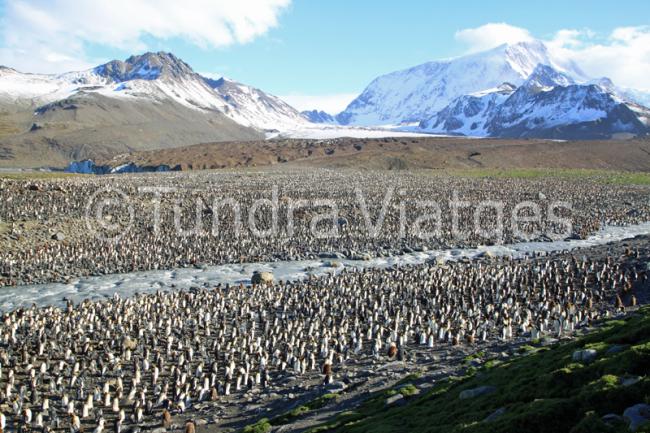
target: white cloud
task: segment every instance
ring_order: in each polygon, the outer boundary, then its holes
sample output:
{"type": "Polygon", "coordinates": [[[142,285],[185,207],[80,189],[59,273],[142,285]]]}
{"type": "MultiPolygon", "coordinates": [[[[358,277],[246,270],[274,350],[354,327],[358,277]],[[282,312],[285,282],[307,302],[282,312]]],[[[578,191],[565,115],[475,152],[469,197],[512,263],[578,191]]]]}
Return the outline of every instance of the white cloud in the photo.
{"type": "Polygon", "coordinates": [[[505,23],[489,23],[479,27],[460,30],[455,33],[455,39],[468,46],[467,51],[471,53],[486,50],[507,43],[514,43],[524,41],[528,41],[534,39],[528,30],[505,23]]]}
{"type": "Polygon", "coordinates": [[[561,30],[547,44],[554,55],[574,61],[583,69],[588,76],[595,77],[605,76],[611,79],[616,85],[650,91],[650,25],[641,27],[623,27],[614,29],[610,34],[603,38],[590,31],[568,30],[561,30]],[[568,34],[573,35],[567,39],[568,34]]]}
{"type": "MultiPolygon", "coordinates": [[[[650,25],[640,27],[618,27],[606,35],[600,35],[589,29],[561,29],[550,37],[543,39],[553,56],[563,62],[573,61],[591,78],[607,77],[620,86],[650,91],[650,25]]],[[[479,27],[460,30],[455,35],[456,39],[467,47],[468,53],[490,49],[505,43],[513,43],[532,40],[534,36],[526,29],[503,23],[489,23],[479,27]]]]}
{"type": "Polygon", "coordinates": [[[222,47],[230,45],[247,43],[276,26],[279,14],[290,5],[291,0],[150,0],[119,0],[103,1],[81,0],[15,0],[7,2],[2,21],[2,47],[0,51],[0,63],[28,71],[58,72],[87,67],[94,63],[94,59],[88,59],[84,47],[88,43],[135,51],[146,50],[145,35],[164,39],[175,37],[182,38],[201,47],[222,47]]]}
{"type": "Polygon", "coordinates": [[[358,96],[358,93],[339,93],[341,94],[319,95],[312,95],[292,94],[284,96],[278,96],[283,100],[300,111],[311,110],[315,109],[324,111],[332,115],[337,114],[345,109],[350,102],[358,96]]]}

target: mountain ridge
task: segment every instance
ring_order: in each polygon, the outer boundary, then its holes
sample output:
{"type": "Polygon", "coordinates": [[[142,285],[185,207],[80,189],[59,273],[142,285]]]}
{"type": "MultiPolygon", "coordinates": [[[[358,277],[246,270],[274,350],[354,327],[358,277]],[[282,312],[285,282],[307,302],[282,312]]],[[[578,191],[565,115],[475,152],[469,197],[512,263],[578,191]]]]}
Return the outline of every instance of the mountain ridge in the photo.
{"type": "Polygon", "coordinates": [[[642,93],[619,88],[608,78],[589,79],[577,64],[556,58],[540,40],[510,44],[505,44],[489,50],[460,57],[429,62],[377,77],[335,119],[342,124],[365,125],[386,125],[438,134],[518,138],[532,137],[569,139],[574,138],[607,138],[619,134],[645,135],[650,132],[650,110],[637,102],[642,93]]]}
{"type": "Polygon", "coordinates": [[[88,70],[49,75],[24,73],[14,70],[0,76],[0,101],[6,105],[13,102],[21,106],[35,106],[42,105],[69,97],[79,92],[95,92],[111,98],[147,98],[154,102],[169,99],[196,110],[220,112],[243,126],[262,130],[275,129],[279,126],[297,126],[308,122],[297,110],[278,98],[253,87],[231,80],[213,80],[197,73],[185,62],[171,53],[161,51],[133,55],[123,61],[113,60],[88,70]],[[13,82],[6,78],[12,75],[13,82]]]}
{"type": "Polygon", "coordinates": [[[419,127],[430,132],[459,135],[517,138],[531,137],[546,138],[580,138],[584,139],[607,138],[620,134],[644,135],[650,131],[650,110],[622,99],[612,91],[612,84],[610,80],[580,84],[567,75],[547,65],[539,64],[521,86],[508,92],[490,92],[477,96],[467,95],[457,98],[442,110],[420,123],[419,127]]]}
{"type": "Polygon", "coordinates": [[[562,72],[568,72],[578,77],[584,77],[584,73],[574,64],[564,65],[558,60],[553,58],[544,44],[538,41],[504,44],[490,50],[455,58],[428,62],[405,69],[380,76],[373,80],[356,99],[351,102],[345,110],[336,116],[339,123],[357,125],[398,124],[419,121],[436,113],[457,97],[499,86],[505,81],[520,86],[533,71],[538,64],[547,64],[562,72]]]}

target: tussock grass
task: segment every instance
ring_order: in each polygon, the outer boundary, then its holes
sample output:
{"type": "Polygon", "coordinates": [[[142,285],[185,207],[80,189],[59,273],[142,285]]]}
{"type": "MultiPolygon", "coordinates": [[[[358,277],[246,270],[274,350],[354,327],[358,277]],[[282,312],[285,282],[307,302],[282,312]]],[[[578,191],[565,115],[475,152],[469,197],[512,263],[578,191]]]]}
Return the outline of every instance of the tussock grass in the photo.
{"type": "Polygon", "coordinates": [[[626,319],[607,322],[597,331],[571,342],[534,350],[526,350],[525,355],[504,363],[481,367],[477,374],[458,379],[440,382],[423,395],[412,398],[406,405],[387,409],[385,405],[386,391],[371,396],[355,410],[342,413],[320,426],[313,428],[311,432],[465,432],[538,433],[554,432],[623,432],[628,428],[622,423],[606,424],[602,419],[603,415],[611,413],[621,415],[626,408],[638,403],[650,402],[650,307],[645,307],[626,319]],[[497,391],[491,394],[463,400],[458,399],[460,392],[481,386],[495,386],[497,391]],[[594,362],[587,364],[572,361],[573,351],[592,348],[599,354],[594,362]],[[629,376],[639,377],[640,381],[624,387],[622,379],[629,376]],[[503,413],[488,422],[486,418],[498,410],[503,413]]]}

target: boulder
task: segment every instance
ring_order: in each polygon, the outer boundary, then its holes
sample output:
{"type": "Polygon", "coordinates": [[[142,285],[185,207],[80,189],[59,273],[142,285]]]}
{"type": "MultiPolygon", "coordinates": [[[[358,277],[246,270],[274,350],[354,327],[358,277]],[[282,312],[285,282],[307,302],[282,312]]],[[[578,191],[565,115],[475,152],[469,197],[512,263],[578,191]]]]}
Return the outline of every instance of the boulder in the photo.
{"type": "Polygon", "coordinates": [[[624,377],[620,378],[620,382],[621,386],[625,386],[624,387],[633,385],[639,382],[642,378],[638,376],[627,376],[629,377],[624,377]]]}
{"type": "Polygon", "coordinates": [[[328,392],[335,393],[339,393],[343,391],[347,388],[347,386],[344,382],[340,381],[336,381],[330,383],[325,386],[325,388],[328,392]]]}
{"type": "Polygon", "coordinates": [[[546,347],[551,346],[555,344],[559,341],[558,339],[546,336],[542,338],[540,344],[542,345],[540,346],[546,347]]]}
{"type": "Polygon", "coordinates": [[[608,354],[614,354],[619,353],[627,349],[627,347],[629,347],[630,346],[624,345],[615,344],[608,348],[606,352],[608,354]]]}
{"type": "Polygon", "coordinates": [[[260,285],[261,284],[272,284],[274,280],[274,275],[270,272],[263,272],[255,271],[252,276],[251,281],[252,284],[260,285]]]}
{"type": "Polygon", "coordinates": [[[649,422],[650,422],[650,405],[641,403],[633,406],[629,407],[624,411],[623,416],[624,420],[628,422],[629,428],[632,432],[636,431],[642,426],[649,422]]]}
{"type": "Polygon", "coordinates": [[[505,407],[501,407],[486,417],[483,421],[484,422],[491,422],[496,420],[503,415],[506,411],[505,407]]]}
{"type": "Polygon", "coordinates": [[[477,397],[490,394],[496,392],[496,387],[492,386],[483,386],[479,387],[462,391],[459,396],[460,399],[468,399],[477,397]]]}
{"type": "Polygon", "coordinates": [[[54,240],[58,241],[62,241],[65,239],[65,235],[61,232],[58,232],[53,235],[52,235],[51,239],[54,240]]]}
{"type": "Polygon", "coordinates": [[[601,418],[605,423],[610,424],[624,421],[622,417],[620,415],[612,413],[610,413],[605,415],[601,418]]]}
{"type": "Polygon", "coordinates": [[[397,405],[399,404],[400,405],[405,403],[404,396],[400,393],[398,393],[392,396],[391,396],[386,399],[385,404],[387,406],[397,405]]]}
{"type": "Polygon", "coordinates": [[[578,362],[591,363],[596,359],[597,355],[597,351],[593,349],[585,349],[583,350],[578,350],[574,352],[572,356],[572,360],[578,362]]]}

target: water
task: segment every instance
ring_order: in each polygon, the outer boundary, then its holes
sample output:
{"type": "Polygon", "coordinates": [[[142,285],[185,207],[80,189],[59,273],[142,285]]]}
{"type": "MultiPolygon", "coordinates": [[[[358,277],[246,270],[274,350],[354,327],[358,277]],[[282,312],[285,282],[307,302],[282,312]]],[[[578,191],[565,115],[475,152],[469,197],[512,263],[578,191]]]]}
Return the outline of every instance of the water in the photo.
{"type": "Polygon", "coordinates": [[[277,280],[293,281],[306,278],[311,275],[318,276],[341,271],[346,268],[382,268],[394,266],[420,264],[433,260],[457,260],[463,258],[474,258],[479,255],[486,254],[519,258],[537,252],[552,252],[599,245],[631,238],[639,235],[650,234],[650,222],[641,224],[623,227],[619,226],[606,227],[588,238],[583,240],[556,241],[550,242],[525,242],[508,245],[488,246],[466,249],[436,250],[410,253],[397,256],[360,261],[343,259],[337,260],[326,259],[219,265],[200,268],[184,268],[169,270],[148,271],[80,278],[68,283],[57,283],[10,287],[0,289],[0,311],[8,311],[19,307],[56,305],[64,307],[66,298],[72,300],[76,303],[85,299],[96,300],[110,298],[116,293],[123,297],[131,296],[137,293],[150,293],[158,291],[176,290],[205,285],[250,283],[250,278],[254,271],[271,271],[277,280]],[[338,262],[340,267],[330,267],[332,261],[338,262]]]}

